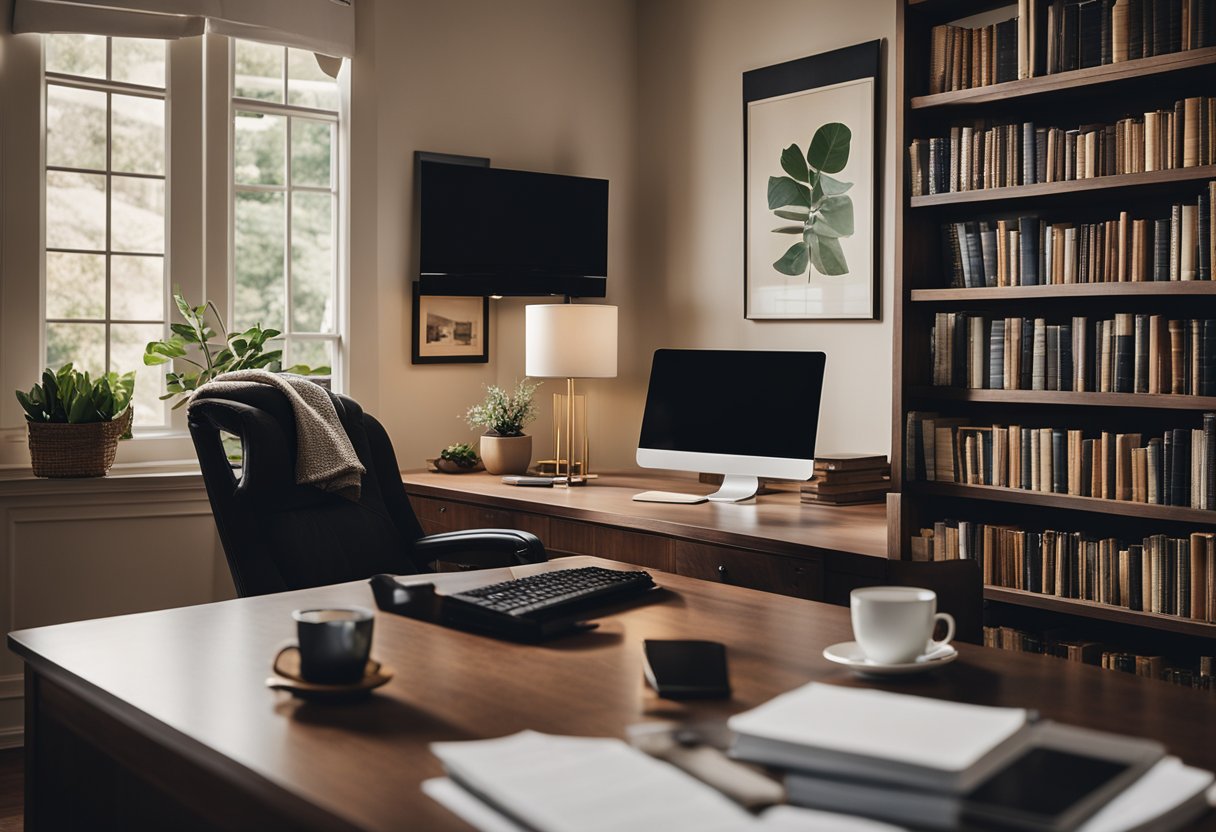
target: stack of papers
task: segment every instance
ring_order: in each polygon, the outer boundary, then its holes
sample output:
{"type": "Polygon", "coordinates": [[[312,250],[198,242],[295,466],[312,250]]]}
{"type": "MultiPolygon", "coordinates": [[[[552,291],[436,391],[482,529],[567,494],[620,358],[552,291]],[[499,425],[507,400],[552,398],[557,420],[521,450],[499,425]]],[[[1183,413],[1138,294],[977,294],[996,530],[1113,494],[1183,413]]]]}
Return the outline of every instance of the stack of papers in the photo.
{"type": "Polygon", "coordinates": [[[791,807],[776,807],[761,817],[754,816],[713,789],[671,765],[652,758],[620,740],[555,736],[527,731],[499,739],[433,744],[432,749],[451,776],[425,782],[423,791],[483,832],[617,832],[621,830],[662,830],[666,832],[830,832],[897,832],[898,828],[884,823],[791,807]]]}
{"type": "Polygon", "coordinates": [[[732,756],[783,770],[789,803],[837,812],[855,812],[877,818],[942,830],[988,828],[996,821],[1011,829],[1099,832],[1177,828],[1207,812],[1214,776],[1165,757],[1160,743],[1035,720],[1031,711],[976,706],[905,695],[811,683],[731,719],[728,724],[736,734],[732,756]]]}

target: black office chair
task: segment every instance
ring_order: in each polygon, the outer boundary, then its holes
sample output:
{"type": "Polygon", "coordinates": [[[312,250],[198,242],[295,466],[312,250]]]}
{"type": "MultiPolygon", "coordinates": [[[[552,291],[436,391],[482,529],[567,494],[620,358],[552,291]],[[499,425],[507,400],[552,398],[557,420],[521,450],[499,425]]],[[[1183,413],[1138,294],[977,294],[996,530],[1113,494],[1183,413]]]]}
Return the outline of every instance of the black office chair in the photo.
{"type": "Polygon", "coordinates": [[[348,397],[329,394],[365,471],[358,503],[312,486],[295,484],[296,432],[293,412],[285,396],[272,386],[254,385],[240,392],[199,398],[191,405],[188,422],[220,536],[238,594],[243,597],[364,579],[378,573],[409,574],[430,570],[431,563],[444,562],[477,567],[505,566],[546,561],[544,546],[533,534],[514,530],[490,529],[461,531],[425,536],[404,490],[391,441],[379,422],[348,397]],[[239,436],[243,450],[243,464],[237,472],[227,458],[219,431],[239,436]]]}
{"type": "Polygon", "coordinates": [[[983,644],[983,591],[982,578],[978,563],[972,560],[959,560],[932,562],[920,562],[888,560],[886,581],[892,585],[921,587],[933,590],[937,596],[937,609],[954,616],[956,627],[955,640],[976,644],[983,644]]]}

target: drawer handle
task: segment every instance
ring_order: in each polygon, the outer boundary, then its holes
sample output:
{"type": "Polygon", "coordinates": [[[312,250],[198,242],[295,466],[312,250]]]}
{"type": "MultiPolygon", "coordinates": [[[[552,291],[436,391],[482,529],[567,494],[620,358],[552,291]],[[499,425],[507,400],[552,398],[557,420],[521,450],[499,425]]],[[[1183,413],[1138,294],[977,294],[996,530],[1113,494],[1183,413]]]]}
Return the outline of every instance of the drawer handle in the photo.
{"type": "Polygon", "coordinates": [[[717,570],[720,580],[724,582],[728,582],[729,578],[728,570],[726,566],[721,564],[717,566],[717,570]]]}
{"type": "Polygon", "coordinates": [[[446,512],[447,508],[446,506],[441,506],[438,508],[438,512],[442,514],[446,512]]]}

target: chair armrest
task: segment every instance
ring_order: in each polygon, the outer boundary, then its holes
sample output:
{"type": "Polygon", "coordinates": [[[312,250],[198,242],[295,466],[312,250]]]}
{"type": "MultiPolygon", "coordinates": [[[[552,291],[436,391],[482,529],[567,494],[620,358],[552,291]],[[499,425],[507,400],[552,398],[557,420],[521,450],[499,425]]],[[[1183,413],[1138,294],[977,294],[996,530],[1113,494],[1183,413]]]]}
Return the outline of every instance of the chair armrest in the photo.
{"type": "Polygon", "coordinates": [[[543,544],[535,535],[523,531],[504,529],[476,529],[441,533],[419,538],[414,544],[415,561],[419,563],[429,563],[441,561],[462,565],[486,568],[545,562],[547,558],[543,544]]]}

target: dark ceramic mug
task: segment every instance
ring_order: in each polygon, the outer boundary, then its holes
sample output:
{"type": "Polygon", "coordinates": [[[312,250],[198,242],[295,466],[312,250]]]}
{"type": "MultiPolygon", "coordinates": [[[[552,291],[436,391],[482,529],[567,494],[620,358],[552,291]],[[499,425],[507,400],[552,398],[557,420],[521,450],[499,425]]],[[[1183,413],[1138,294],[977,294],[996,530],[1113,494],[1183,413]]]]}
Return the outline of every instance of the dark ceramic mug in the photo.
{"type": "Polygon", "coordinates": [[[363,678],[369,657],[373,631],[374,613],[369,609],[358,607],[324,608],[296,610],[292,614],[297,624],[298,646],[300,657],[300,675],[305,681],[324,684],[344,684],[357,682],[363,678]]]}

